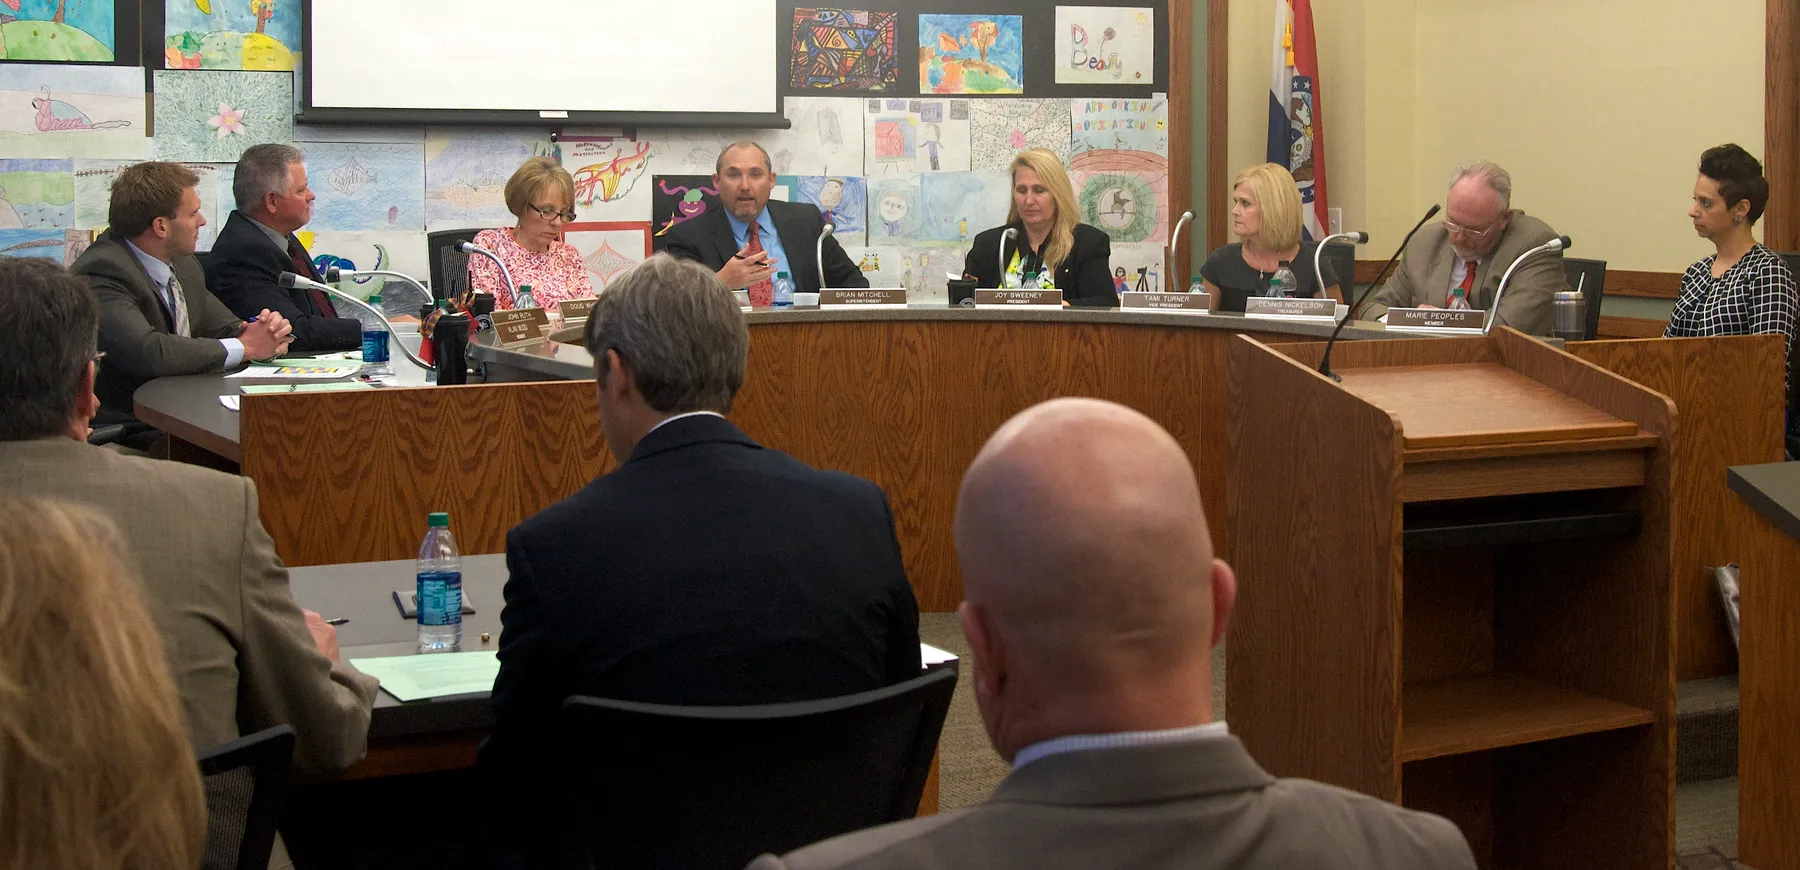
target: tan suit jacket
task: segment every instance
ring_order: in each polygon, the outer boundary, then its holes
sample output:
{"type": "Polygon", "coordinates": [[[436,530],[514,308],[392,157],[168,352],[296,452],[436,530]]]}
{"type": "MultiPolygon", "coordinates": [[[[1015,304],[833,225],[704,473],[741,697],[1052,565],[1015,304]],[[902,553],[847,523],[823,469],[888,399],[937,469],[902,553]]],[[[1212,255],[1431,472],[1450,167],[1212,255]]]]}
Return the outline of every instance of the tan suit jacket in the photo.
{"type": "Polygon", "coordinates": [[[1152,746],[1080,751],[1041,758],[1013,771],[985,803],[966,809],[888,825],[835,838],[778,858],[764,855],[750,865],[753,870],[916,868],[1019,868],[1025,870],[1102,867],[1264,870],[1351,868],[1374,870],[1474,870],[1474,858],[1459,831],[1446,819],[1403,809],[1364,795],[1303,780],[1276,780],[1260,769],[1234,737],[1152,746]]]}
{"type": "Polygon", "coordinates": [[[345,665],[335,665],[318,651],[289,588],[287,573],[259,519],[255,486],[249,479],[189,465],[128,456],[63,437],[0,443],[0,492],[17,497],[46,497],[88,505],[105,513],[118,525],[141,573],[180,693],[189,737],[199,751],[279,723],[295,727],[294,774],[303,779],[341,772],[364,755],[376,680],[345,665]]]}
{"type": "MultiPolygon", "coordinates": [[[[1393,275],[1364,308],[1358,318],[1372,320],[1384,315],[1389,307],[1446,306],[1455,260],[1446,228],[1440,221],[1421,230],[1393,275]]],[[[1550,335],[1554,322],[1553,293],[1569,289],[1560,253],[1552,255],[1539,255],[1520,265],[1509,284],[1494,322],[1533,335],[1550,335]]],[[[1494,251],[1477,263],[1475,291],[1469,297],[1472,308],[1488,310],[1506,269],[1519,255],[1558,236],[1545,222],[1515,210],[1508,227],[1494,251]]]]}

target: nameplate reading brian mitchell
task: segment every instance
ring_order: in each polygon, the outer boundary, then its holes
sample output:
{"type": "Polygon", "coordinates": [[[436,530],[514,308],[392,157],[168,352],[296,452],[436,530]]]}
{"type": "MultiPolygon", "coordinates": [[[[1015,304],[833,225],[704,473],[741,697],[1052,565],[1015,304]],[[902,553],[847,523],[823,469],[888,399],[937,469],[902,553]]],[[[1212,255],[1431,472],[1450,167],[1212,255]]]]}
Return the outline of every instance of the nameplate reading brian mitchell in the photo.
{"type": "Polygon", "coordinates": [[[492,318],[497,340],[501,346],[523,345],[544,340],[548,333],[548,316],[542,308],[498,310],[493,312],[492,318]]]}
{"type": "Polygon", "coordinates": [[[819,308],[866,307],[903,308],[906,304],[906,289],[897,288],[828,288],[819,290],[819,308]]]}

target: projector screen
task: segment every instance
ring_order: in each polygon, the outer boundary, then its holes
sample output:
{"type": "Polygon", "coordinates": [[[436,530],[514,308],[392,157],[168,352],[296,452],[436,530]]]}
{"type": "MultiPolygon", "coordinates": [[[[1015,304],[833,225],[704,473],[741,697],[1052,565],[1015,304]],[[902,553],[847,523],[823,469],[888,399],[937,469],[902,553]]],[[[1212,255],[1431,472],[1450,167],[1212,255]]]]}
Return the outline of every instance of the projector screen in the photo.
{"type": "Polygon", "coordinates": [[[582,117],[577,113],[688,114],[779,114],[777,0],[498,0],[310,0],[304,61],[307,69],[306,110],[340,110],[519,112],[550,120],[582,117]]]}

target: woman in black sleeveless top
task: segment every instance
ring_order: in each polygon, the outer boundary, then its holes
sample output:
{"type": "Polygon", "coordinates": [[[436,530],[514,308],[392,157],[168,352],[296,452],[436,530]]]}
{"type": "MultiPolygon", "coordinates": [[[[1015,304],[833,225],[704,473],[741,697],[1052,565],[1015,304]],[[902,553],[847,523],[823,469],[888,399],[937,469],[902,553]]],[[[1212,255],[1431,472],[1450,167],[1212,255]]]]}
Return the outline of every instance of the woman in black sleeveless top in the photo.
{"type": "MultiPolygon", "coordinates": [[[[1316,242],[1302,242],[1302,211],[1296,183],[1286,168],[1268,162],[1245,170],[1235,178],[1232,194],[1233,233],[1242,240],[1212,251],[1201,270],[1213,311],[1244,312],[1247,297],[1267,295],[1269,283],[1282,261],[1287,261],[1298,282],[1294,296],[1312,298],[1321,293],[1312,268],[1316,242]]],[[[1343,295],[1329,263],[1320,263],[1326,295],[1342,303],[1343,295]]]]}

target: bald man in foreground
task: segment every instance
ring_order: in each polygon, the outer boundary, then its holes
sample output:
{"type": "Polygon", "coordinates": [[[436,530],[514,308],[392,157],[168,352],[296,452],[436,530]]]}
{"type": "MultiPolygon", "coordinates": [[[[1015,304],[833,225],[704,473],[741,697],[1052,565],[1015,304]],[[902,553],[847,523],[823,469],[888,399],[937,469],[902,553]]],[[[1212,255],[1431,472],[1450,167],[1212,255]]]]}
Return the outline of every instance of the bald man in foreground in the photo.
{"type": "Polygon", "coordinates": [[[1222,721],[1213,722],[1210,651],[1222,638],[1237,586],[1231,568],[1214,557],[1193,471],[1178,443],[1152,420],[1122,406],[1090,399],[1060,399],[1035,406],[1010,420],[986,444],[963,480],[953,529],[967,597],[958,611],[971,649],[975,695],[991,741],[1013,770],[984,805],[840,836],[779,858],[764,855],[751,870],[831,868],[1291,868],[1474,869],[1472,853],[1453,823],[1345,790],[1304,780],[1275,779],[1260,769],[1222,721]]]}

